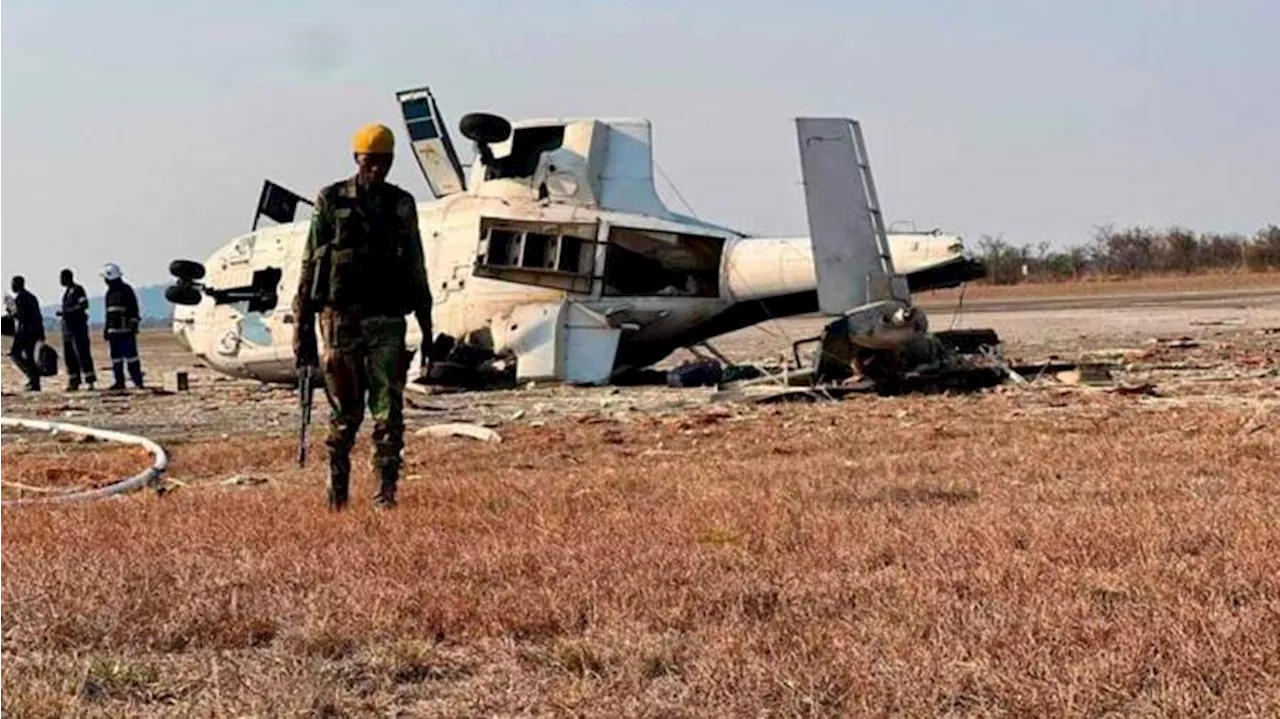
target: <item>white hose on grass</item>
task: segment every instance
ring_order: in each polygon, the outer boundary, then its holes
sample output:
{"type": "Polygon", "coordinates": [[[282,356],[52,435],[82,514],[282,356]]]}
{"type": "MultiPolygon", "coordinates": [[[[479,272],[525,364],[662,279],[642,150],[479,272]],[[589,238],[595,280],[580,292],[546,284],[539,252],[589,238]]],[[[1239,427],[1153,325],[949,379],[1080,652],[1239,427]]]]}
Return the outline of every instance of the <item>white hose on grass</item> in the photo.
{"type": "Polygon", "coordinates": [[[152,466],[138,474],[98,488],[54,496],[8,500],[1,501],[0,505],[7,506],[90,500],[131,492],[157,482],[167,467],[167,455],[160,445],[147,438],[130,434],[66,423],[6,417],[0,417],[0,426],[23,428],[54,433],[63,432],[127,444],[142,446],[154,456],[152,466]]]}

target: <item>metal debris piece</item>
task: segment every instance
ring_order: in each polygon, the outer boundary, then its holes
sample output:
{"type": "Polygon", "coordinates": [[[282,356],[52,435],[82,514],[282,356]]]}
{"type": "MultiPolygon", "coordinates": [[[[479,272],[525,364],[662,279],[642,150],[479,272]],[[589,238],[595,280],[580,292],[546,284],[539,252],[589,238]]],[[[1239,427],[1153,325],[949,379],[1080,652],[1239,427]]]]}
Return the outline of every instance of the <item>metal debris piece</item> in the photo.
{"type": "Polygon", "coordinates": [[[415,432],[415,436],[440,438],[453,436],[466,437],[486,442],[499,443],[503,440],[496,431],[476,424],[459,422],[431,425],[420,429],[415,432]]]}
{"type": "Polygon", "coordinates": [[[1064,384],[1076,386],[1083,384],[1083,379],[1080,372],[1076,370],[1055,373],[1054,377],[1058,381],[1064,384]]]}
{"type": "Polygon", "coordinates": [[[781,386],[776,384],[764,385],[743,384],[718,391],[710,396],[709,402],[737,402],[753,404],[770,404],[788,402],[815,402],[825,400],[837,400],[851,394],[872,392],[876,389],[868,382],[861,382],[856,384],[828,386],[781,386]]]}
{"type": "Polygon", "coordinates": [[[1098,386],[1109,386],[1114,382],[1110,369],[1107,365],[1095,363],[1081,363],[1076,369],[1054,373],[1055,379],[1064,384],[1073,385],[1098,386]]]}
{"type": "Polygon", "coordinates": [[[1131,348],[1119,347],[1117,348],[1106,348],[1086,351],[1083,355],[1089,358],[1097,360],[1105,358],[1116,360],[1125,361],[1145,358],[1152,352],[1152,348],[1131,348]]]}
{"type": "Polygon", "coordinates": [[[763,386],[777,388],[781,386],[802,387],[813,387],[815,376],[814,368],[810,367],[796,368],[788,366],[783,366],[775,371],[771,371],[758,377],[743,380],[738,384],[742,387],[763,386]]]}
{"type": "Polygon", "coordinates": [[[682,364],[668,372],[666,380],[668,387],[689,387],[712,386],[718,384],[723,377],[724,369],[719,360],[713,359],[701,359],[682,364]]]}
{"type": "Polygon", "coordinates": [[[263,477],[248,475],[235,475],[226,479],[220,483],[224,486],[256,486],[268,483],[268,479],[263,477]]]}
{"type": "Polygon", "coordinates": [[[1158,397],[1163,396],[1157,387],[1150,383],[1142,383],[1135,385],[1121,385],[1111,388],[1107,391],[1114,394],[1126,396],[1149,396],[1158,397]]]}
{"type": "Polygon", "coordinates": [[[997,334],[993,329],[985,328],[978,329],[944,330],[936,332],[935,336],[953,351],[962,354],[979,354],[986,348],[995,348],[1000,346],[1001,342],[997,334]]]}
{"type": "Polygon", "coordinates": [[[164,374],[162,387],[165,392],[170,393],[174,393],[185,392],[189,390],[189,374],[185,371],[172,371],[164,374]]]}
{"type": "Polygon", "coordinates": [[[1079,365],[1073,362],[1046,361],[1037,363],[1025,363],[1006,366],[1006,369],[1024,378],[1036,379],[1061,372],[1075,371],[1079,365]]]}
{"type": "Polygon", "coordinates": [[[1246,320],[1243,318],[1236,318],[1214,319],[1193,319],[1188,323],[1194,326],[1238,326],[1246,324],[1246,320]]]}
{"type": "Polygon", "coordinates": [[[1022,373],[1012,367],[1004,366],[1003,369],[1005,375],[1016,384],[1027,384],[1028,380],[1024,377],[1022,373]]]}
{"type": "Polygon", "coordinates": [[[1175,338],[1153,338],[1150,343],[1160,346],[1169,348],[1186,349],[1202,347],[1202,343],[1190,337],[1183,336],[1175,338]]]}

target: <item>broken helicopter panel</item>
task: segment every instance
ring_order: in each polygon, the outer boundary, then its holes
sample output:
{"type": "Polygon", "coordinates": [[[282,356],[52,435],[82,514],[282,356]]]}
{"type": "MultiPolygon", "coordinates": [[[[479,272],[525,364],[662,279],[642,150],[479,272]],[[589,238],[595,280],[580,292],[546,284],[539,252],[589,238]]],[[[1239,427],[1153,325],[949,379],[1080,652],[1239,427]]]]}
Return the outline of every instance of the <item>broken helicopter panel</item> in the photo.
{"type": "MultiPolygon", "coordinates": [[[[982,265],[964,255],[959,237],[937,233],[885,233],[861,136],[853,120],[798,119],[810,237],[756,237],[668,210],[654,188],[650,122],[640,119],[545,119],[514,122],[481,112],[464,116],[458,126],[477,151],[468,173],[463,170],[434,97],[426,87],[397,94],[415,159],[435,199],[419,204],[419,224],[434,302],[434,361],[444,375],[514,365],[517,380],[549,379],[600,384],[658,362],[672,352],[766,320],[818,311],[837,317],[822,341],[822,357],[862,364],[920,339],[925,326],[923,314],[910,305],[910,293],[957,285],[985,274],[982,265]]],[[[181,343],[210,366],[228,375],[283,382],[294,381],[291,307],[308,226],[295,215],[306,200],[268,181],[263,190],[252,231],[229,241],[200,263],[177,259],[170,268],[179,281],[165,293],[176,306],[173,328],[181,343]],[[278,224],[259,228],[263,215],[278,224]]],[[[416,322],[409,322],[408,346],[421,346],[416,322]]]]}

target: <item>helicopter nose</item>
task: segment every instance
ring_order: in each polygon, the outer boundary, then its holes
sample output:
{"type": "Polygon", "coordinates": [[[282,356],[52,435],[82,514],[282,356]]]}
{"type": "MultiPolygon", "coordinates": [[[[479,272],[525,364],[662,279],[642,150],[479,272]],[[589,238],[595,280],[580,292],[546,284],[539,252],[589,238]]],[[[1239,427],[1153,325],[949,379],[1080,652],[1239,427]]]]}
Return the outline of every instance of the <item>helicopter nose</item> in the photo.
{"type": "Polygon", "coordinates": [[[172,331],[177,342],[184,350],[189,352],[193,351],[190,334],[194,329],[194,309],[188,306],[180,306],[174,308],[172,323],[172,331]]]}

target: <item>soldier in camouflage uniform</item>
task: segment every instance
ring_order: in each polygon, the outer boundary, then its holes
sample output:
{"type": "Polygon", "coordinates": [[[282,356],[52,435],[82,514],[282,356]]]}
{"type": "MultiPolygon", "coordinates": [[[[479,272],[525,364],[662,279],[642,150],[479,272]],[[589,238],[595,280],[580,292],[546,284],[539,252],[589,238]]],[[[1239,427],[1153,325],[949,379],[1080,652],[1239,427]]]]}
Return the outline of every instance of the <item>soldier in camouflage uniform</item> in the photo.
{"type": "Polygon", "coordinates": [[[325,187],[318,195],[302,265],[294,313],[297,320],[294,343],[298,366],[321,366],[331,409],[328,444],[330,455],[329,507],[339,511],[347,505],[351,450],[364,415],[366,399],[374,422],[373,465],[380,481],[375,507],[394,507],[403,443],[403,393],[412,352],[405,349],[406,315],[413,312],[422,330],[424,363],[432,336],[430,295],[413,196],[384,181],[393,159],[394,138],[389,128],[372,124],[357,133],[352,144],[358,172],[352,177],[325,187]],[[324,353],[320,357],[315,334],[317,314],[324,353]]]}

